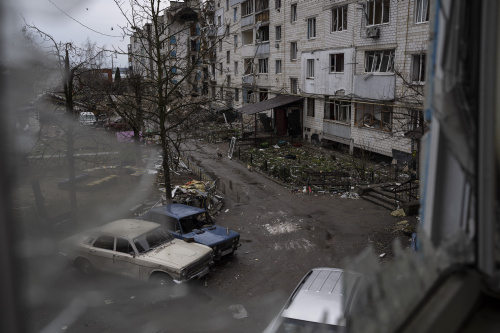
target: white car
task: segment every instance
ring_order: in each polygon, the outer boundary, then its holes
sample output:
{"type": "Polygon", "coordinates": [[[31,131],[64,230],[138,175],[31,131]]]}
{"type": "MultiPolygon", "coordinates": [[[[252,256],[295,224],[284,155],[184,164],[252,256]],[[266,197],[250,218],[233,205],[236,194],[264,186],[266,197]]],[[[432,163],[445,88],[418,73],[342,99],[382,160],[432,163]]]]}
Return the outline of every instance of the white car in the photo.
{"type": "Polygon", "coordinates": [[[162,285],[173,281],[179,283],[207,274],[213,258],[213,252],[209,247],[199,244],[178,240],[156,223],[131,219],[122,219],[104,225],[93,230],[75,235],[61,242],[61,249],[60,253],[73,262],[78,270],[85,274],[91,274],[97,270],[126,276],[145,281],[154,281],[162,285]]]}
{"type": "Polygon", "coordinates": [[[323,268],[315,268],[309,271],[300,282],[292,294],[279,314],[264,331],[264,333],[313,332],[328,332],[337,333],[346,331],[346,318],[352,309],[356,298],[361,276],[359,274],[345,271],[341,269],[321,267],[323,268]]]}

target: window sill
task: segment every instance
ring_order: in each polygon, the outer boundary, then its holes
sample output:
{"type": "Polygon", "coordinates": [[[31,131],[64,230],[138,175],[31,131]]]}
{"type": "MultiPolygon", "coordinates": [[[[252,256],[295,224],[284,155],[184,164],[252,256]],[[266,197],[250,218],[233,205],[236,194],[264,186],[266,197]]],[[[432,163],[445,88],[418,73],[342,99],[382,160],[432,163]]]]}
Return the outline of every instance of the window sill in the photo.
{"type": "Polygon", "coordinates": [[[314,80],[314,77],[306,77],[307,80],[314,80]]]}
{"type": "Polygon", "coordinates": [[[366,28],[377,26],[391,25],[390,24],[390,22],[386,22],[388,23],[373,24],[371,25],[366,25],[366,28]]]}
{"type": "Polygon", "coordinates": [[[344,72],[329,72],[329,74],[344,74],[344,72]]]}
{"type": "Polygon", "coordinates": [[[315,37],[310,37],[306,39],[310,40],[314,40],[317,38],[315,37]]]}
{"type": "Polygon", "coordinates": [[[380,76],[393,76],[396,74],[393,72],[364,72],[363,75],[367,75],[380,76]]]}
{"type": "Polygon", "coordinates": [[[424,86],[426,82],[424,81],[412,81],[410,85],[417,86],[424,86]]]}
{"type": "Polygon", "coordinates": [[[430,22],[428,21],[423,21],[421,22],[415,22],[416,25],[424,24],[428,24],[430,22]]]}

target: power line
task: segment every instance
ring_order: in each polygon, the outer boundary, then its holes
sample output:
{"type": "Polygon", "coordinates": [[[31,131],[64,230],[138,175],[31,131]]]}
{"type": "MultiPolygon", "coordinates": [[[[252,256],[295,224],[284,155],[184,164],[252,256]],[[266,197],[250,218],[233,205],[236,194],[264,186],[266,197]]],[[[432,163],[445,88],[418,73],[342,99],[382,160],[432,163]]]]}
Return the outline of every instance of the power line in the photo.
{"type": "Polygon", "coordinates": [[[68,17],[76,22],[82,26],[94,32],[104,36],[117,38],[121,38],[124,36],[111,35],[100,32],[93,29],[87,26],[71,16],[63,10],[56,5],[55,3],[50,0],[47,0],[60,11],[68,17]]]}

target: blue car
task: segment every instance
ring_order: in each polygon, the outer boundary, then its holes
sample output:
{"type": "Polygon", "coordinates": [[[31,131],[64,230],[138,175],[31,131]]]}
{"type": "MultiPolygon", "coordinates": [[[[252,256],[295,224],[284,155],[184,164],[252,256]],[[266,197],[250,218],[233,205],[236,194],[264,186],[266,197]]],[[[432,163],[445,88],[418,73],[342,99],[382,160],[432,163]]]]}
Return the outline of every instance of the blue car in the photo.
{"type": "Polygon", "coordinates": [[[239,247],[240,234],[234,231],[215,225],[205,209],[179,204],[170,204],[168,205],[156,207],[148,211],[142,218],[144,220],[159,223],[172,233],[175,238],[191,241],[211,247],[214,253],[214,259],[217,260],[226,255],[231,254],[239,247]]]}

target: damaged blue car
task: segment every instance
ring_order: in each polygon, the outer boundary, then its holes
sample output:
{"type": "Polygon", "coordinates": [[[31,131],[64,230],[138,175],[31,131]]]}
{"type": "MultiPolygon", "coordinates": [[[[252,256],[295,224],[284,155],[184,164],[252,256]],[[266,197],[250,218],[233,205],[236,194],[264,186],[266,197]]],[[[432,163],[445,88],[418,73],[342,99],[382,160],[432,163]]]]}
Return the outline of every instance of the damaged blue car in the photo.
{"type": "Polygon", "coordinates": [[[176,238],[191,241],[211,247],[214,253],[214,259],[217,260],[226,255],[233,254],[236,249],[240,246],[239,242],[240,234],[228,228],[224,228],[215,224],[205,209],[179,204],[170,204],[153,208],[141,217],[141,219],[162,224],[176,238]]]}

